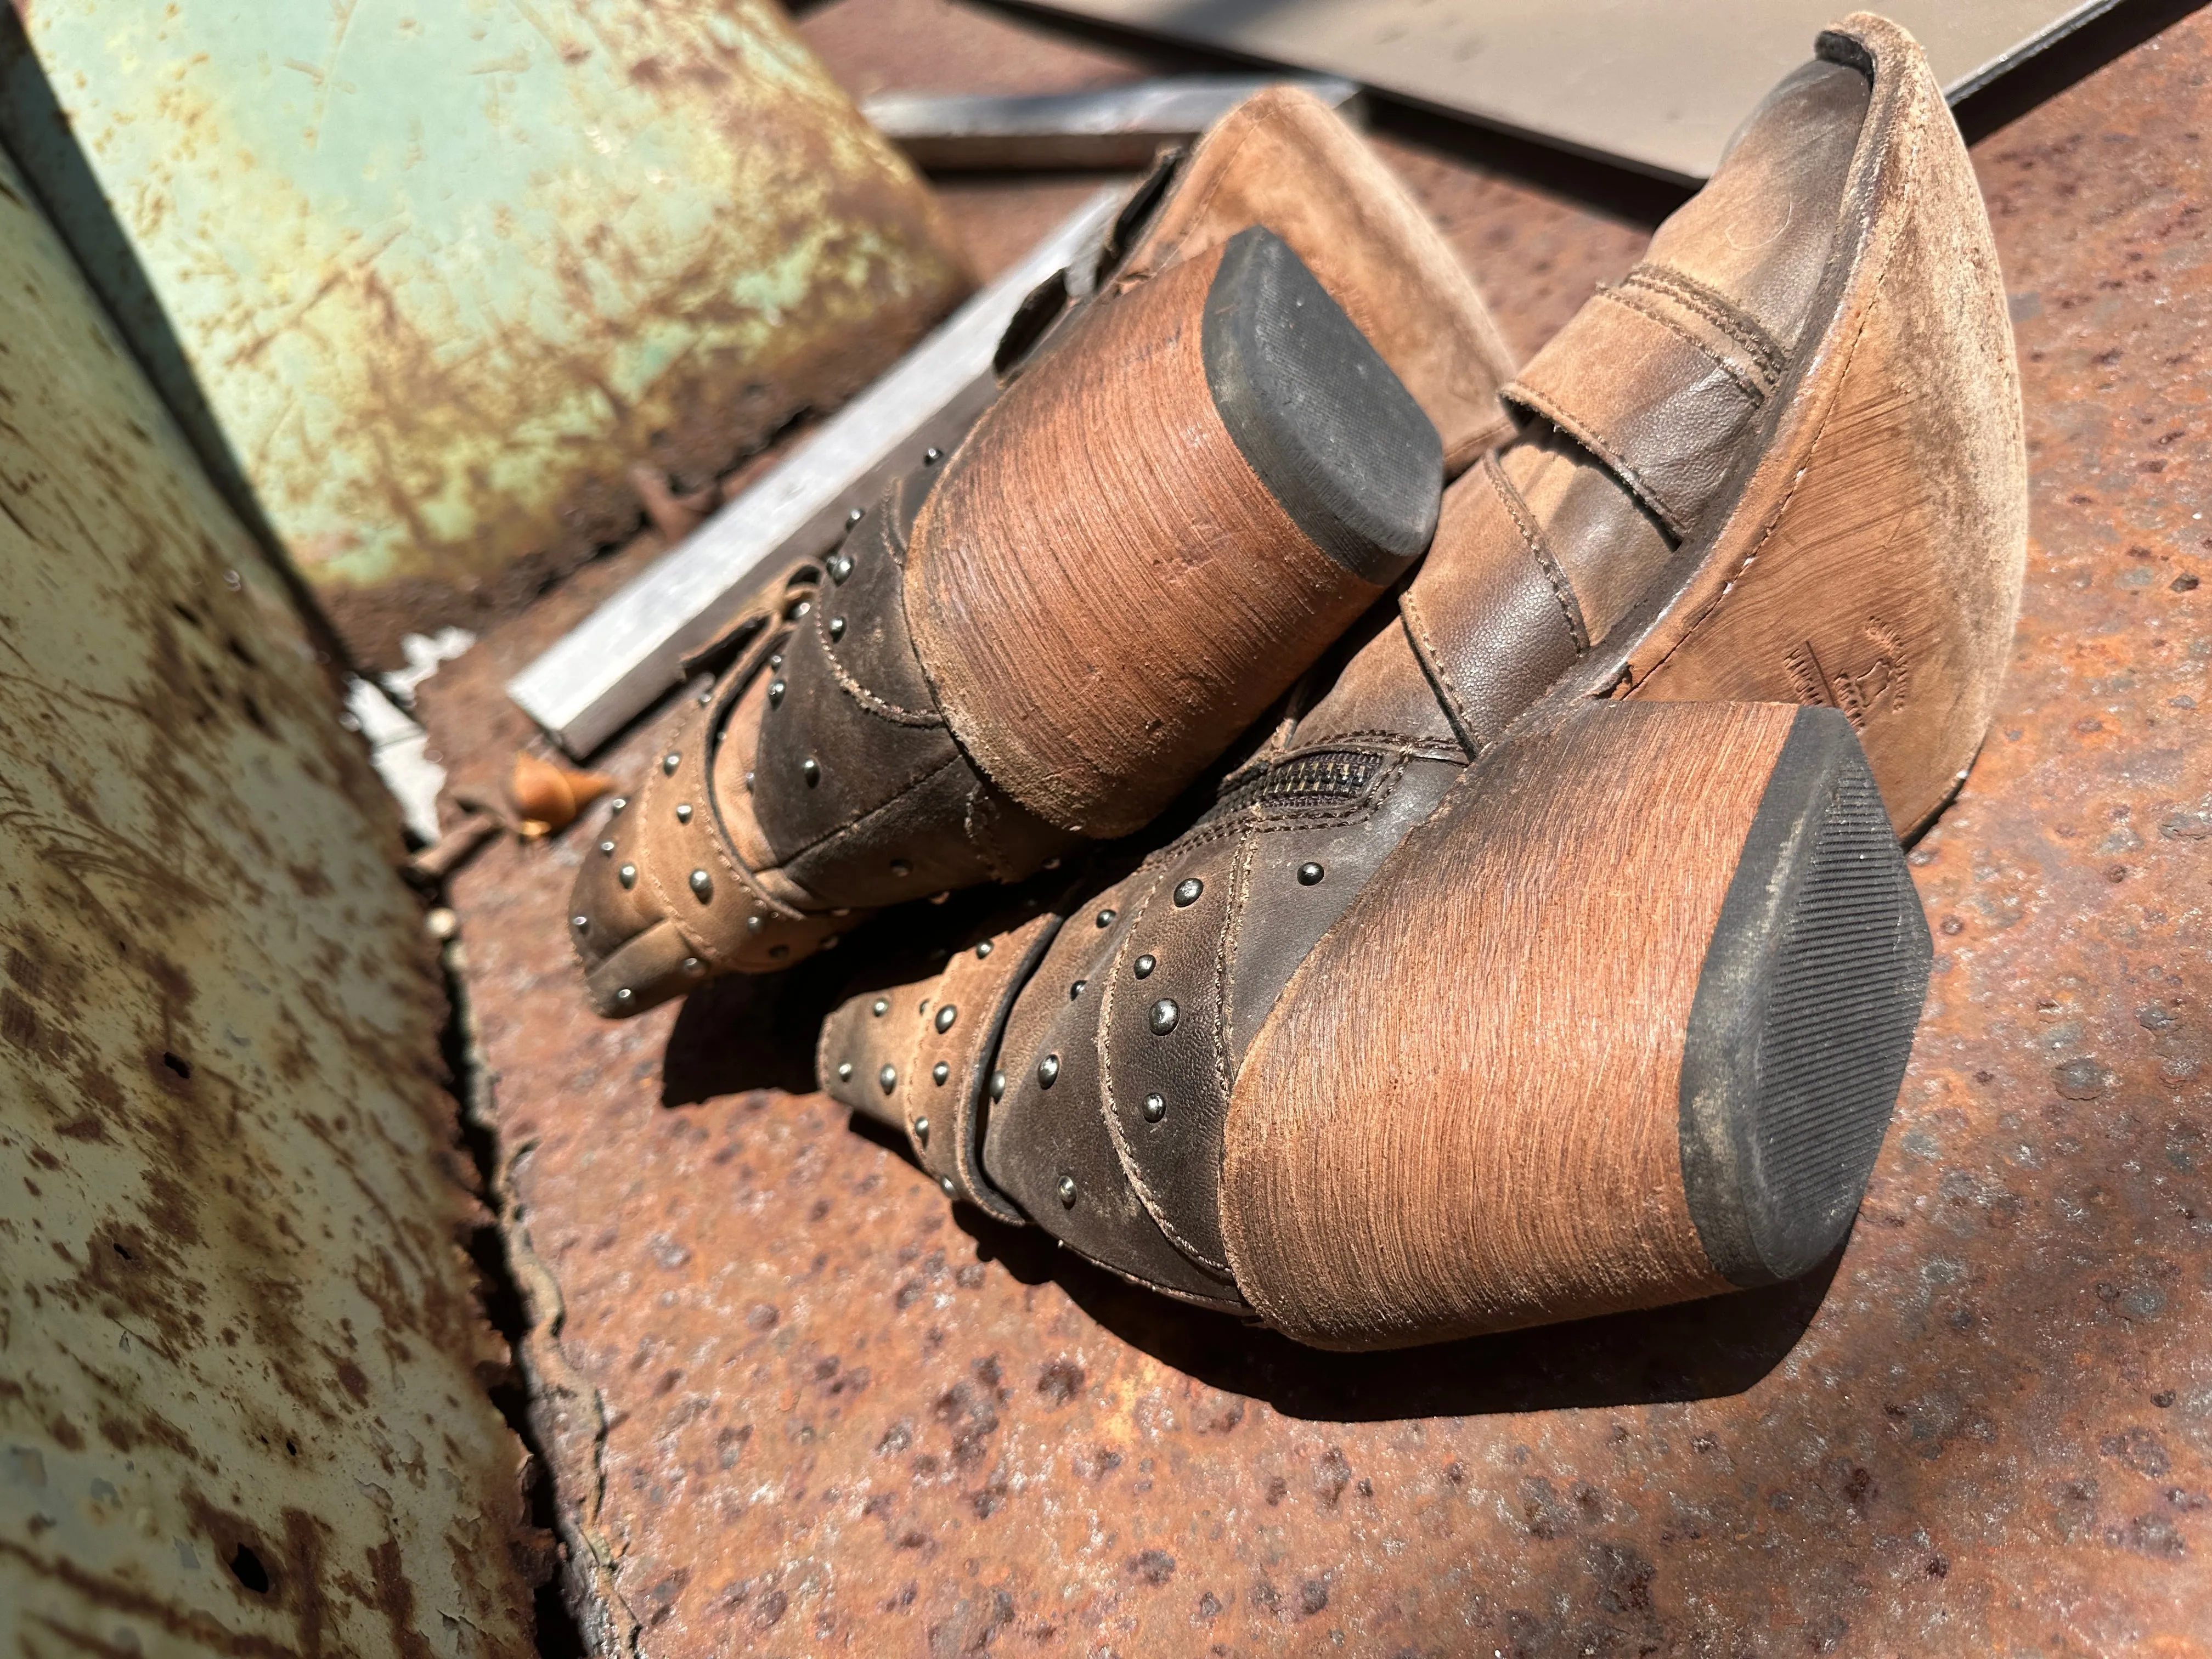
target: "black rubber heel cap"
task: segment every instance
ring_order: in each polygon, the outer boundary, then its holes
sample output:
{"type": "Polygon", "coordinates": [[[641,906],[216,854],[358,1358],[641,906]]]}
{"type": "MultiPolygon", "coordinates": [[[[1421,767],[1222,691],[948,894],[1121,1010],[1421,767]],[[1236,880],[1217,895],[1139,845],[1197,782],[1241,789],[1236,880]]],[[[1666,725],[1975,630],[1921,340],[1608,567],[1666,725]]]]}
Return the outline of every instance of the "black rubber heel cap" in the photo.
{"type": "Polygon", "coordinates": [[[1833,709],[1801,709],[1763,797],[1715,929],[1693,1004],[1680,1074],[1680,1150],[1690,1212],[1713,1265],[1733,1283],[1747,1286],[1795,1278],[1821,1261],[1848,1232],[1883,1139],[1905,1069],[1930,970],[1933,950],[1923,913],[1863,752],[1849,722],[1833,709]]]}
{"type": "Polygon", "coordinates": [[[1222,418],[1246,461],[1304,534],[1340,565],[1377,586],[1393,582],[1428,545],[1437,525],[1443,477],[1442,441],[1425,413],[1355,325],[1291,249],[1271,231],[1255,225],[1229,240],[1208,291],[1202,322],[1202,354],[1210,391],[1222,418]]]}

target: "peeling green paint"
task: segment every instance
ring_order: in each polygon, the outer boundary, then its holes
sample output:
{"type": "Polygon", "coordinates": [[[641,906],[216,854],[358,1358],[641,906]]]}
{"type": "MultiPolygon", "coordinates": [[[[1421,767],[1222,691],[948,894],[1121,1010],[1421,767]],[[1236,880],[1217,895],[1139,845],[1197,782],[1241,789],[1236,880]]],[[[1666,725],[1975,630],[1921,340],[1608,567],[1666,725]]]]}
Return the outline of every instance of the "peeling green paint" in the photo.
{"type": "Polygon", "coordinates": [[[359,647],[388,657],[399,631],[507,609],[636,520],[626,469],[646,458],[695,483],[724,469],[797,412],[848,396],[957,298],[966,282],[933,201],[764,1],[343,0],[293,6],[190,0],[121,15],[105,0],[40,0],[24,20],[31,41],[227,437],[274,526],[359,647]]]}

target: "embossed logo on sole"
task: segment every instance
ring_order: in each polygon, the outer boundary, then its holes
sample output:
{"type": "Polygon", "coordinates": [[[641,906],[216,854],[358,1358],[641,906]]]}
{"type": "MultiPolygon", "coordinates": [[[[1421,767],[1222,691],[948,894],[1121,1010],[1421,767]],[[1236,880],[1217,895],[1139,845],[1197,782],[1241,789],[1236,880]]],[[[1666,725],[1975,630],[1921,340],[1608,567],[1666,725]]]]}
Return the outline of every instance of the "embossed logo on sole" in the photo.
{"type": "Polygon", "coordinates": [[[1905,708],[1909,672],[1903,646],[1896,634],[1878,617],[1871,617],[1841,653],[1832,653],[1832,660],[1856,663],[1855,667],[1836,670],[1825,664],[1809,638],[1786,655],[1785,666],[1801,702],[1838,708],[1856,728],[1863,728],[1873,714],[1885,703],[1891,713],[1905,708]]]}

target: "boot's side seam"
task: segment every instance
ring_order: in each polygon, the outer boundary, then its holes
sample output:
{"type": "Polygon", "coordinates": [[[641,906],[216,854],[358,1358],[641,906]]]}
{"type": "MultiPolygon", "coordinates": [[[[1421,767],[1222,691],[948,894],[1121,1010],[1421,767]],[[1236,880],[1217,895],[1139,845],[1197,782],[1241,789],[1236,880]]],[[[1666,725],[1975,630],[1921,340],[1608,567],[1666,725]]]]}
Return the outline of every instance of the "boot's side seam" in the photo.
{"type": "Polygon", "coordinates": [[[1226,1263],[1212,1261],[1173,1221],[1162,1200],[1142,1174],[1140,1164],[1122,1129],[1115,1099],[1115,1071],[1109,1045],[1123,978],[1122,964],[1161,887],[1157,874],[1129,912],[1128,923],[1121,941],[1109,961],[1106,991],[1092,1042],[1098,1067],[1098,1109],[1122,1173],[1146,1213],[1169,1242],[1188,1260],[1214,1277],[1229,1277],[1226,1263]]]}
{"type": "Polygon", "coordinates": [[[1633,269],[1614,292],[1645,289],[1688,309],[1733,340],[1769,379],[1768,392],[1788,368],[1788,355],[1758,320],[1724,295],[1672,267],[1656,263],[1644,263],[1633,269]]]}
{"type": "MultiPolygon", "coordinates": [[[[1756,374],[1749,374],[1698,337],[1694,331],[1667,314],[1662,307],[1643,301],[1625,285],[1601,289],[1598,298],[1636,313],[1692,347],[1729,379],[1755,403],[1763,404],[1771,391],[1756,374]]],[[[1740,343],[1731,331],[1728,336],[1732,343],[1740,343]]],[[[1714,325],[1726,332],[1723,325],[1714,325]]]]}
{"type": "Polygon", "coordinates": [[[1526,550],[1542,573],[1565,617],[1577,656],[1589,649],[1589,640],[1585,620],[1571,585],[1557,562],[1528,511],[1525,501],[1493,453],[1483,459],[1485,476],[1516,526],[1526,550]]]}
{"type": "MultiPolygon", "coordinates": [[[[863,710],[890,723],[913,727],[936,728],[947,724],[941,712],[910,710],[884,699],[860,684],[840,661],[828,635],[822,606],[817,603],[815,608],[816,629],[821,642],[823,655],[840,688],[863,710]]],[[[925,684],[930,684],[925,669],[921,676],[925,684]]]]}
{"type": "Polygon", "coordinates": [[[1477,750],[1483,745],[1483,739],[1478,736],[1466,699],[1446,666],[1429,623],[1410,587],[1401,598],[1399,605],[1401,624],[1407,629],[1417,659],[1448,707],[1453,726],[1477,750]]]}

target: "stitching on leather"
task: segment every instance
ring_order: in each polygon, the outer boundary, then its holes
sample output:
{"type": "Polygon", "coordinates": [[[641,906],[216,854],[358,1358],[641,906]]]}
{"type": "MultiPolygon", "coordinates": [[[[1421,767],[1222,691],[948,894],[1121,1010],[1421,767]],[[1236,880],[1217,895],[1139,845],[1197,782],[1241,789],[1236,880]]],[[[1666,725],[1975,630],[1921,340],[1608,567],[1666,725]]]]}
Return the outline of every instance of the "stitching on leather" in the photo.
{"type": "Polygon", "coordinates": [[[1757,362],[1763,370],[1777,378],[1787,368],[1788,355],[1778,340],[1749,313],[1723,293],[1672,267],[1655,262],[1644,262],[1633,268],[1620,286],[1623,288],[1646,288],[1665,295],[1711,323],[1757,362]]]}
{"type": "MultiPolygon", "coordinates": [[[[1632,694],[1650,680],[1707,625],[1733,592],[1783,522],[1809,468],[1799,468],[1759,535],[1714,596],[1686,624],[1673,645],[1638,678],[1632,678],[1627,690],[1632,694]]],[[[1858,330],[1853,336],[1836,378],[1836,391],[1805,449],[1808,460],[1821,441],[1842,400],[1841,395],[1905,238],[1905,229],[1900,227],[1883,256],[1881,268],[1874,276],[1858,330]]],[[[1917,161],[1929,122],[1923,111],[1915,121],[1911,143],[1900,167],[1907,178],[1911,200],[1905,210],[1917,215],[1921,194],[1917,161]]]]}
{"type": "Polygon", "coordinates": [[[750,871],[739,861],[732,859],[730,864],[750,894],[772,912],[787,920],[801,920],[809,914],[775,897],[759,882],[757,873],[750,871]]]}
{"type": "Polygon", "coordinates": [[[1133,1158],[1121,1133],[1114,1105],[1114,1081],[1109,1051],[1121,977],[1121,964],[1158,890],[1158,883],[1156,876],[1128,913],[1128,925],[1108,961],[1106,976],[1093,1041],[1096,1061],[1098,1068],[1100,1097],[1107,1126],[1126,1175],[1150,1212],[1153,1205],[1133,1167],[1133,1158]]]}
{"type": "Polygon", "coordinates": [[[1616,290],[1644,288],[1667,297],[1708,321],[1730,338],[1771,377],[1778,380],[1787,368],[1787,353],[1756,319],[1725,295],[1669,266],[1648,261],[1633,268],[1616,290]]]}
{"type": "MultiPolygon", "coordinates": [[[[1115,1006],[1111,1002],[1099,1009],[1097,1056],[1099,1062],[1099,1097],[1106,1111],[1106,1127],[1129,1183],[1155,1226],[1173,1245],[1209,1273],[1228,1276],[1228,1262],[1215,1260],[1168,1216],[1168,1206],[1139,1173],[1139,1160],[1121,1125],[1121,1115],[1113,1103],[1113,1066],[1109,1059],[1110,1021],[1115,1006]]],[[[1109,994],[1121,985],[1121,961],[1137,936],[1137,927],[1159,896],[1162,876],[1156,876],[1134,914],[1109,968],[1109,994]]]]}
{"type": "Polygon", "coordinates": [[[1111,1061],[1111,1036],[1121,975],[1120,967],[1162,884],[1157,874],[1131,914],[1129,925],[1108,964],[1108,982],[1092,1044],[1098,1070],[1101,1109],[1123,1173],[1149,1217],[1175,1247],[1200,1267],[1218,1274],[1227,1274],[1226,1263],[1217,1263],[1185,1237],[1164,1212],[1164,1206],[1141,1174],[1139,1159],[1121,1125],[1114,1095],[1114,1070],[1111,1061]]]}
{"type": "MultiPolygon", "coordinates": [[[[943,726],[946,722],[941,712],[911,711],[882,698],[861,684],[840,661],[828,635],[824,609],[817,597],[812,611],[823,659],[828,663],[836,682],[862,710],[888,721],[905,726],[932,727],[943,726]]],[[[915,655],[910,637],[908,642],[909,655],[915,655]]],[[[926,673],[922,674],[925,684],[930,684],[926,673]]]]}
{"type": "Polygon", "coordinates": [[[1466,750],[1455,738],[1425,738],[1399,732],[1366,730],[1354,732],[1330,733],[1316,739],[1310,747],[1285,754],[1285,760],[1296,759],[1300,754],[1328,752],[1354,742],[1381,741],[1390,746],[1393,751],[1410,758],[1463,763],[1468,758],[1466,750]]]}
{"type": "Polygon", "coordinates": [[[1259,817],[1256,806],[1221,824],[1189,835],[1146,860],[1133,875],[1152,874],[1151,881],[1130,912],[1128,927],[1108,967],[1108,981],[1094,1043],[1099,1069],[1102,1109],[1125,1176],[1153,1222],[1174,1246],[1201,1269],[1236,1282],[1225,1254],[1218,1262],[1183,1233],[1140,1172],[1139,1158],[1129,1143],[1115,1101],[1112,1038],[1123,978],[1120,970],[1164,882],[1165,865],[1200,848],[1241,838],[1245,843],[1231,869],[1226,914],[1217,936],[1214,970],[1216,1002],[1211,1023],[1212,1060],[1225,1127],[1232,1090],[1228,1056],[1233,963],[1237,957],[1258,835],[1310,830],[1317,825],[1348,823],[1370,817],[1389,799],[1403,779],[1407,761],[1402,754],[1393,757],[1356,809],[1339,813],[1299,815],[1294,821],[1271,822],[1259,817]]]}
{"type": "Polygon", "coordinates": [[[1399,607],[1403,625],[1433,684],[1443,696],[1455,726],[1466,742],[1479,744],[1465,697],[1445,665],[1424,612],[1410,587],[1401,595],[1399,607]]]}
{"type": "MultiPolygon", "coordinates": [[[[997,1024],[982,1012],[1001,1012],[1007,988],[1026,958],[1008,947],[1003,961],[975,958],[968,951],[959,953],[937,979],[926,1003],[929,1010],[951,1001],[974,1016],[957,1037],[938,1034],[927,1010],[915,1016],[915,1035],[903,1052],[904,1073],[911,1090],[902,1107],[902,1120],[916,1159],[927,1172],[951,1176],[959,1194],[999,1219],[1021,1223],[1020,1213],[983,1178],[973,1150],[981,1116],[981,1093],[997,1024]],[[959,1087],[950,1097],[949,1119],[938,1124],[942,1161],[933,1159],[914,1131],[916,1118],[931,1115],[919,1088],[933,1057],[957,1067],[959,1087]]],[[[1017,927],[1003,942],[1011,946],[1022,931],[1017,927]]]]}
{"type": "Polygon", "coordinates": [[[1304,832],[1317,828],[1335,828],[1359,822],[1374,816],[1393,794],[1403,775],[1407,757],[1395,755],[1370,785],[1366,795],[1349,807],[1333,811],[1301,810],[1296,816],[1273,819],[1259,817],[1261,810],[1256,804],[1230,817],[1186,833],[1176,842],[1145,860],[1132,876],[1152,871],[1175,860],[1189,849],[1214,844],[1250,832],[1255,834],[1304,832]]]}
{"type": "Polygon", "coordinates": [[[1227,1047],[1235,1031],[1230,1029],[1230,985],[1235,978],[1231,966],[1243,948],[1243,917],[1252,903],[1252,859],[1259,849],[1259,837],[1243,844],[1243,851],[1230,870],[1230,919],[1221,933],[1221,1008],[1214,1019],[1214,1054],[1218,1062],[1214,1068],[1221,1080],[1221,1111],[1226,1128],[1230,1105],[1230,1064],[1227,1047]]]}
{"type": "Polygon", "coordinates": [[[1559,406],[1554,400],[1517,379],[1501,392],[1569,434],[1612,471],[1638,499],[1646,504],[1678,539],[1683,533],[1683,526],[1676,514],[1656,496],[1640,473],[1577,417],[1559,406]]]}
{"type": "MultiPolygon", "coordinates": [[[[716,963],[733,962],[743,957],[749,933],[742,922],[719,927],[716,936],[732,942],[716,944],[695,921],[688,922],[678,914],[657,874],[652,876],[655,895],[660,898],[666,918],[694,948],[694,952],[716,963]]],[[[741,863],[723,859],[726,872],[734,875],[750,896],[770,914],[781,920],[795,921],[806,920],[806,914],[781,902],[766,893],[741,863]]]]}
{"type": "Polygon", "coordinates": [[[1560,608],[1577,655],[1589,649],[1588,633],[1577,597],[1529,514],[1524,499],[1504,471],[1495,453],[1485,457],[1482,464],[1486,476],[1504,509],[1514,522],[1528,553],[1539,568],[1560,608]]]}
{"type": "Polygon", "coordinates": [[[1329,813],[1305,810],[1279,817],[1259,817],[1250,827],[1255,834],[1302,833],[1316,827],[1334,827],[1363,821],[1376,816],[1390,799],[1403,780],[1407,758],[1402,754],[1392,757],[1370,783],[1367,795],[1353,806],[1329,813]]]}
{"type": "Polygon", "coordinates": [[[1763,405],[1769,392],[1765,388],[1680,322],[1627,292],[1624,287],[1601,290],[1598,298],[1635,313],[1683,341],[1729,379],[1757,405],[1763,405]]]}
{"type": "Polygon", "coordinates": [[[989,1181],[981,1164],[981,1146],[987,1110],[983,1102],[993,1058],[1001,1046],[1015,1000],[1034,976],[1060,929],[1048,915],[1039,914],[1001,937],[993,956],[1005,955],[1010,959],[986,972],[979,981],[989,990],[991,1018],[977,1026],[967,1102],[957,1112],[960,1136],[953,1155],[961,1182],[980,1207],[1013,1225],[1030,1224],[1018,1206],[989,1181]],[[1017,958],[1008,947],[1026,930],[1035,930],[1017,958]]]}
{"type": "Polygon", "coordinates": [[[1417,747],[1431,740],[1390,729],[1370,727],[1334,732],[1281,751],[1270,758],[1270,765],[1284,764],[1309,754],[1332,752],[1371,742],[1392,751],[1407,747],[1417,747]]]}
{"type": "MultiPolygon", "coordinates": [[[[1242,925],[1249,906],[1251,868],[1256,854],[1257,837],[1248,839],[1231,870],[1228,915],[1218,957],[1217,1007],[1214,1030],[1216,1074],[1222,1103],[1224,1157],[1226,1139],[1226,1118],[1233,1083],[1229,1073],[1228,1053],[1233,1034],[1231,1020],[1233,967],[1241,952],[1242,925]]],[[[1219,1170],[1215,1171],[1218,1196],[1219,1170]]]]}

